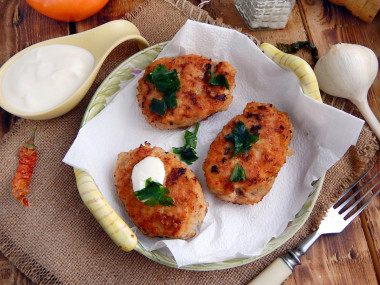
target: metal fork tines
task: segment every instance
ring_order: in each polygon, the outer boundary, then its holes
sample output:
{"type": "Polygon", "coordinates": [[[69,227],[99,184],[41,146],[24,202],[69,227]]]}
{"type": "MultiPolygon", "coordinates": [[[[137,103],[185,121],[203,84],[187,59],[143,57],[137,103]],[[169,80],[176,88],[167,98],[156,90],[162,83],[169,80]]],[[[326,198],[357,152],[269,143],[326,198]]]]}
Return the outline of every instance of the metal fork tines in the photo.
{"type": "Polygon", "coordinates": [[[320,236],[326,234],[339,233],[344,230],[349,223],[363,211],[366,207],[380,192],[380,178],[379,171],[361,186],[356,189],[354,188],[358,183],[366,180],[366,176],[370,173],[373,168],[373,165],[350,186],[345,190],[339,199],[327,212],[326,216],[322,221],[317,231],[314,232],[304,240],[293,250],[288,250],[287,254],[281,257],[285,264],[292,270],[293,270],[295,266],[301,264],[300,257],[305,253],[320,236]]]}
{"type": "Polygon", "coordinates": [[[366,207],[380,192],[380,187],[378,187],[380,179],[377,179],[380,172],[378,172],[374,175],[354,192],[355,193],[350,193],[357,184],[366,177],[368,173],[372,170],[373,166],[364,173],[350,186],[345,190],[341,197],[329,211],[337,211],[342,217],[346,224],[348,224],[362,212],[366,207]],[[363,202],[362,202],[365,198],[369,198],[363,202]],[[360,206],[359,203],[363,203],[360,206]]]}

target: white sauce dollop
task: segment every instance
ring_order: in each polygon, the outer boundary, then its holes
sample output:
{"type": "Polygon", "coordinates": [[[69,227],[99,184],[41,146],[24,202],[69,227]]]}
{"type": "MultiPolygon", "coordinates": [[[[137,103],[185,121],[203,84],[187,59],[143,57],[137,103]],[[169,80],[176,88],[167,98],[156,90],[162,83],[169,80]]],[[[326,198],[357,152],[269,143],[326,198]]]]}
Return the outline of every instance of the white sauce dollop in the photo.
{"type": "Polygon", "coordinates": [[[75,92],[87,78],[91,71],[94,64],[94,57],[89,51],[72,45],[51,45],[36,48],[26,53],[21,56],[11,64],[5,73],[2,82],[2,91],[4,99],[14,108],[24,112],[38,112],[47,110],[63,102],[75,92]]]}
{"type": "Polygon", "coordinates": [[[148,156],[135,165],[132,171],[132,179],[133,189],[135,192],[145,188],[145,183],[148,178],[150,178],[154,181],[159,183],[163,185],[165,177],[165,172],[164,163],[158,157],[148,156]]]}

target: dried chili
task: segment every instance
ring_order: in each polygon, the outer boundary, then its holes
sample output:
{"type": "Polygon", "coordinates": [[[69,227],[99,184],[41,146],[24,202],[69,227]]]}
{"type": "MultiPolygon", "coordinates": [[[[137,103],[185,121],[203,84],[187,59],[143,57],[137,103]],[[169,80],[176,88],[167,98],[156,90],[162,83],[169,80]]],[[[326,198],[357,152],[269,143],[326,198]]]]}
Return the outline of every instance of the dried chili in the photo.
{"type": "Polygon", "coordinates": [[[29,206],[29,203],[26,197],[29,192],[29,187],[31,180],[32,175],[37,159],[37,154],[36,147],[34,143],[36,128],[33,128],[31,138],[27,141],[24,144],[21,148],[19,152],[19,156],[20,156],[17,169],[14,177],[12,185],[13,186],[12,193],[15,198],[21,202],[23,206],[29,206]]]}

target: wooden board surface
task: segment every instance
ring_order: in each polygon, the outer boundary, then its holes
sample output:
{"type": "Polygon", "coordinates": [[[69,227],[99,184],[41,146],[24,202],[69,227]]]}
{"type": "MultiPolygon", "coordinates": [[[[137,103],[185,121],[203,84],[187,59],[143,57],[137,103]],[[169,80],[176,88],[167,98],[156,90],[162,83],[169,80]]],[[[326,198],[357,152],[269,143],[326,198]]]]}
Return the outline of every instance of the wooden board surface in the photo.
{"type": "MultiPolygon", "coordinates": [[[[302,259],[303,265],[297,267],[293,275],[284,284],[378,284],[380,279],[379,261],[380,257],[380,229],[379,225],[380,217],[380,195],[362,215],[361,220],[357,219],[341,234],[322,237],[302,259]]],[[[372,48],[379,58],[380,52],[380,16],[376,17],[372,24],[367,24],[355,18],[343,7],[339,7],[322,0],[299,0],[292,12],[290,19],[286,28],[282,30],[270,31],[252,31],[247,28],[235,7],[233,0],[213,0],[204,8],[215,18],[221,18],[226,23],[252,34],[260,40],[272,43],[281,42],[291,43],[296,41],[310,39],[314,41],[321,55],[325,54],[331,45],[340,42],[348,42],[361,44],[372,48]]],[[[0,65],[16,52],[31,44],[47,39],[68,34],[72,32],[80,32],[114,19],[119,18],[145,1],[112,0],[100,13],[84,21],[74,24],[69,24],[52,20],[37,13],[21,0],[0,1],[0,9],[3,23],[0,27],[0,40],[2,48],[0,52],[0,65]]],[[[0,284],[33,284],[21,273],[0,253],[0,284]]],[[[369,93],[370,105],[380,119],[380,73],[369,93]]],[[[14,117],[0,109],[0,137],[8,131],[15,121],[14,117]]],[[[311,63],[311,58],[308,52],[301,52],[297,54],[311,63]]],[[[192,4],[197,4],[199,0],[191,0],[192,4]]],[[[380,169],[379,162],[376,169],[380,169]]]]}
{"type": "MultiPolygon", "coordinates": [[[[321,56],[325,55],[333,44],[344,42],[363,45],[368,47],[374,51],[378,58],[380,57],[380,16],[376,17],[372,23],[368,24],[353,16],[348,10],[343,7],[334,5],[326,1],[312,1],[302,0],[300,3],[302,13],[309,29],[310,37],[317,47],[321,56]]],[[[379,264],[380,256],[380,229],[379,225],[380,211],[380,194],[361,215],[361,220],[357,220],[354,225],[356,228],[335,237],[335,239],[342,240],[338,243],[345,245],[343,252],[339,251],[340,255],[353,260],[348,264],[350,271],[346,273],[353,278],[351,282],[356,281],[352,284],[361,284],[362,280],[367,282],[363,284],[376,284],[380,279],[380,268],[379,264]],[[356,237],[361,236],[358,245],[362,245],[366,241],[368,250],[359,246],[350,247],[344,235],[354,236],[356,237]],[[368,270],[375,270],[377,280],[371,280],[368,270]],[[365,279],[356,279],[359,275],[365,279]],[[360,247],[363,251],[357,251],[360,247]]],[[[368,93],[369,105],[379,120],[380,118],[380,71],[368,93]]],[[[377,162],[376,170],[379,171],[380,167],[379,158],[377,162]]],[[[329,242],[329,238],[322,240],[323,243],[329,242]]],[[[319,279],[312,279],[317,285],[319,279]]],[[[317,253],[314,247],[312,252],[317,253]]],[[[337,284],[337,280],[331,284],[337,284]]]]}

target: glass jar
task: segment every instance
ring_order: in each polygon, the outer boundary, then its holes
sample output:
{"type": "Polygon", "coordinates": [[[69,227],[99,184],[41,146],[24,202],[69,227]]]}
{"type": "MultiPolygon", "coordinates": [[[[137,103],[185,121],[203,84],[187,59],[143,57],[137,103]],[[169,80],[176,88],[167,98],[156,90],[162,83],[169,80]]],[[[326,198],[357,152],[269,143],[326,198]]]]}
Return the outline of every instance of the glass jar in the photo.
{"type": "Polygon", "coordinates": [[[235,0],[235,5],[237,9],[250,29],[281,29],[285,27],[289,18],[295,3],[295,0],[235,0]]]}

